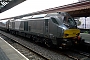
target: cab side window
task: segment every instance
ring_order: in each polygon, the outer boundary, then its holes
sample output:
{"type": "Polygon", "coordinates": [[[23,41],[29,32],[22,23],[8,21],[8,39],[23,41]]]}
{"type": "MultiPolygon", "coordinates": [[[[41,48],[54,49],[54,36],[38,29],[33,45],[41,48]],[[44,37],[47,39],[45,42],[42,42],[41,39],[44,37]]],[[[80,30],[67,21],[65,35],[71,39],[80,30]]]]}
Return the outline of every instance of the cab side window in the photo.
{"type": "Polygon", "coordinates": [[[51,17],[51,18],[53,22],[54,23],[59,25],[59,24],[55,18],[51,17]]]}

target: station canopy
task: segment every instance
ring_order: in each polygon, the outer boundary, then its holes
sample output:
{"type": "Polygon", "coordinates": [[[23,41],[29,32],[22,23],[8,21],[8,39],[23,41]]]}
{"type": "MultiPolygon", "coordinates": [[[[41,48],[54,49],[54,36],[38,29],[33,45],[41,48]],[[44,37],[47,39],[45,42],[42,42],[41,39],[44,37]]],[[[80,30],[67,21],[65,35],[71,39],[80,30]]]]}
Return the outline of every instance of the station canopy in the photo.
{"type": "MultiPolygon", "coordinates": [[[[83,2],[78,2],[66,5],[52,8],[47,9],[40,11],[35,12],[22,15],[13,17],[5,18],[6,19],[2,19],[0,20],[12,19],[16,19],[25,18],[25,19],[29,16],[31,19],[32,15],[44,14],[47,13],[62,12],[67,12],[68,13],[73,17],[90,17],[90,1],[81,1],[83,2]]],[[[14,4],[16,2],[14,1],[20,2],[18,1],[23,1],[25,0],[12,0],[14,4]]],[[[4,6],[2,9],[1,7],[1,13],[3,10],[4,12],[6,8],[4,6]]],[[[9,3],[5,6],[9,6],[10,4],[9,3]]],[[[12,6],[12,3],[11,4],[12,6]]],[[[33,17],[34,17],[34,16],[33,15],[33,17]]]]}

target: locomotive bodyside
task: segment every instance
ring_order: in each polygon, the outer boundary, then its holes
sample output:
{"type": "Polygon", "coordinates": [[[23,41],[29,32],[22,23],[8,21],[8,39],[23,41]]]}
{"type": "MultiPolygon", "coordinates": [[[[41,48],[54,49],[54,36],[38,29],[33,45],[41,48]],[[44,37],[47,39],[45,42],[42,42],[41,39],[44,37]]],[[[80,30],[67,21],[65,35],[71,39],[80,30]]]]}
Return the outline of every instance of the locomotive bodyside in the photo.
{"type": "Polygon", "coordinates": [[[0,21],[0,29],[4,31],[8,31],[8,22],[9,24],[8,20],[4,20],[0,21]]]}
{"type": "Polygon", "coordinates": [[[21,19],[10,21],[9,21],[7,25],[8,25],[9,32],[13,34],[18,34],[18,35],[30,38],[35,41],[43,43],[44,42],[47,46],[54,45],[55,45],[61,48],[61,47],[65,47],[75,45],[73,44],[77,44],[82,40],[78,40],[78,37],[80,33],[80,32],[79,28],[78,30],[75,22],[72,18],[72,16],[71,18],[68,14],[64,13],[60,12],[62,13],[53,13],[47,14],[43,17],[39,16],[41,17],[32,18],[34,17],[27,19],[21,19]]]}

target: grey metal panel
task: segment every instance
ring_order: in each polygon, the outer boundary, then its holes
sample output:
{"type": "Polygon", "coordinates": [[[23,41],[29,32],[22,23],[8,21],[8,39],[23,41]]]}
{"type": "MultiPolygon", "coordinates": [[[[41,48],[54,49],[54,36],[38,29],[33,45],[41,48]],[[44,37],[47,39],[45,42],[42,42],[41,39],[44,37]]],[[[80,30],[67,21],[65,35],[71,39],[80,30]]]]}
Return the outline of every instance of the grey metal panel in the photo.
{"type": "Polygon", "coordinates": [[[9,19],[6,23],[6,27],[8,30],[9,26],[10,20],[9,22],[9,19]]]}
{"type": "Polygon", "coordinates": [[[57,36],[57,32],[58,26],[55,24],[50,20],[49,21],[49,33],[55,36],[57,36]]]}
{"type": "Polygon", "coordinates": [[[43,32],[44,20],[37,20],[36,28],[36,32],[39,33],[43,34],[43,32]]]}
{"type": "Polygon", "coordinates": [[[35,23],[32,19],[32,21],[30,21],[31,25],[31,32],[35,32],[35,23]]]}
{"type": "Polygon", "coordinates": [[[15,22],[12,22],[12,29],[15,29],[15,22]]]}
{"type": "Polygon", "coordinates": [[[10,22],[9,24],[9,28],[13,29],[14,27],[15,29],[15,25],[14,22],[10,22]]]}
{"type": "Polygon", "coordinates": [[[24,30],[24,21],[21,21],[19,28],[19,30],[24,30]]]}
{"type": "Polygon", "coordinates": [[[10,22],[9,24],[9,28],[14,29],[15,29],[15,22],[10,22]]]}
{"type": "Polygon", "coordinates": [[[12,28],[12,22],[9,23],[9,28],[12,28]]]}
{"type": "Polygon", "coordinates": [[[19,28],[21,21],[15,21],[15,29],[18,30],[19,30],[19,28]]]}
{"type": "Polygon", "coordinates": [[[5,11],[17,5],[18,4],[23,2],[27,0],[13,0],[10,2],[0,10],[0,13],[5,11]]]}
{"type": "Polygon", "coordinates": [[[43,34],[44,20],[40,20],[42,19],[38,20],[30,20],[28,24],[29,24],[31,30],[29,31],[32,32],[40,34],[43,34]]]}

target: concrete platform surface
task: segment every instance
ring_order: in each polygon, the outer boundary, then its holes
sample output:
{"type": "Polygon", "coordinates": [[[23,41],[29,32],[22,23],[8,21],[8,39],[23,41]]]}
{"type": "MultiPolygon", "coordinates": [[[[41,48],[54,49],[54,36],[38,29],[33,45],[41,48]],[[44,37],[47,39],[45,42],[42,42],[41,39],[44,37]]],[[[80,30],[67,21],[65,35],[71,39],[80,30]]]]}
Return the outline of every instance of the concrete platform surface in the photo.
{"type": "Polygon", "coordinates": [[[84,33],[80,33],[80,35],[84,40],[85,38],[85,42],[90,43],[90,34],[84,33]]]}
{"type": "Polygon", "coordinates": [[[30,60],[27,58],[17,50],[8,43],[2,38],[0,36],[0,60],[30,60]]]}

